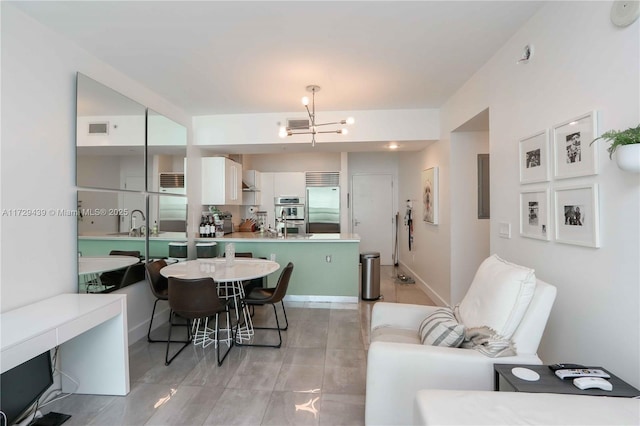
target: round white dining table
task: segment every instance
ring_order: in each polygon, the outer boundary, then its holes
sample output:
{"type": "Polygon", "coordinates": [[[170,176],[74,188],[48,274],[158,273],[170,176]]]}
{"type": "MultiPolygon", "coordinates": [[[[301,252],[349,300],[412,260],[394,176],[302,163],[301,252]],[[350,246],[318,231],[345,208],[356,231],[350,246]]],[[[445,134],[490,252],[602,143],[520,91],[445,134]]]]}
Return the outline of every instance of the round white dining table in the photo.
{"type": "Polygon", "coordinates": [[[82,256],[78,258],[78,271],[79,275],[94,274],[99,274],[105,272],[116,270],[138,263],[141,260],[137,257],[129,256],[113,255],[111,256],[82,256]]]}
{"type": "Polygon", "coordinates": [[[84,285],[86,292],[98,292],[105,289],[102,285],[99,274],[120,269],[121,269],[140,262],[139,257],[116,255],[108,256],[82,256],[78,257],[78,274],[82,285],[84,285]]]}
{"type": "MultiPolygon", "coordinates": [[[[280,266],[277,262],[264,259],[252,258],[206,258],[179,262],[162,268],[160,272],[165,278],[174,277],[186,279],[211,278],[216,282],[222,297],[234,299],[234,306],[239,307],[244,294],[243,281],[264,277],[278,270],[280,266]]],[[[236,320],[239,324],[236,339],[247,340],[251,338],[254,333],[252,321],[247,307],[242,308],[242,321],[240,311],[236,308],[236,320]]],[[[226,341],[230,342],[231,330],[228,324],[226,341]]],[[[203,343],[203,348],[210,343],[206,337],[204,342],[200,339],[196,340],[203,343]]],[[[205,335],[212,334],[213,330],[205,329],[205,335]]]]}
{"type": "Polygon", "coordinates": [[[165,267],[160,270],[161,274],[166,277],[175,277],[189,279],[193,279],[209,277],[213,278],[217,283],[228,282],[239,282],[264,277],[278,270],[280,266],[277,262],[264,259],[250,258],[235,258],[228,262],[226,258],[206,258],[174,263],[165,267]]]}

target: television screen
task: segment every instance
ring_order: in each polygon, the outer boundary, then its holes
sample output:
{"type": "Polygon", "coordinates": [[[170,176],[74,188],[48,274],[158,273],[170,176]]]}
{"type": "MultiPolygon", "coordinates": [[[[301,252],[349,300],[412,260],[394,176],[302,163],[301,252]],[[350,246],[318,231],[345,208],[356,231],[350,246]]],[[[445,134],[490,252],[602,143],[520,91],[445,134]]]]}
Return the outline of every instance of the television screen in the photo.
{"type": "Polygon", "coordinates": [[[48,351],[17,366],[1,374],[0,381],[0,410],[6,414],[8,426],[19,420],[23,415],[53,383],[53,379],[51,358],[48,351]]]}

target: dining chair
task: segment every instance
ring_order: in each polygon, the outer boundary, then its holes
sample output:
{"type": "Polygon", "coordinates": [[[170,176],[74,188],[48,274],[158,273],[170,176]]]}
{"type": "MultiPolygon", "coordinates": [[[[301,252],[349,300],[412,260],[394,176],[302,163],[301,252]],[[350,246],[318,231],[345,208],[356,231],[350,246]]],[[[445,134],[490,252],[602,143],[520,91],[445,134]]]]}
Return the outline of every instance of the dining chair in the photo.
{"type": "MultiPolygon", "coordinates": [[[[133,279],[134,275],[141,269],[136,270],[134,267],[131,271],[129,267],[105,272],[99,275],[99,280],[104,289],[102,292],[111,292],[128,285],[125,281],[125,277],[129,280],[133,279]]],[[[108,256],[127,256],[139,258],[140,256],[140,251],[111,250],[108,256]]],[[[144,279],[142,272],[141,277],[138,281],[144,279]]]]}
{"type": "MultiPolygon", "coordinates": [[[[257,288],[264,287],[264,278],[257,278],[250,280],[242,282],[243,290],[245,295],[249,294],[253,289],[257,288]]],[[[245,258],[253,258],[253,252],[236,252],[234,257],[245,258]]],[[[251,316],[254,316],[254,306],[249,306],[250,310],[249,311],[251,316]]],[[[266,259],[265,257],[261,259],[266,259]]],[[[223,257],[225,256],[223,253],[223,257]]]]}
{"type": "MultiPolygon", "coordinates": [[[[158,340],[151,337],[152,326],[157,304],[160,300],[168,301],[168,279],[161,275],[160,270],[167,265],[165,259],[161,259],[145,264],[145,275],[152,292],[156,299],[153,306],[147,337],[148,342],[153,343],[159,342],[176,343],[191,343],[191,338],[189,333],[187,341],[180,340],[170,341],[170,336],[165,340],[158,340]]],[[[184,326],[187,324],[172,324],[178,326],[184,326]]],[[[170,320],[172,315],[170,310],[170,320]]]]}
{"type": "MultiPolygon", "coordinates": [[[[211,277],[192,279],[188,279],[173,277],[168,278],[168,289],[169,305],[173,313],[187,321],[189,335],[191,335],[191,321],[204,320],[204,330],[208,330],[208,318],[215,316],[216,325],[215,332],[216,353],[218,366],[222,365],[224,360],[233,346],[233,339],[229,339],[229,347],[220,359],[220,339],[219,314],[225,312],[227,316],[227,324],[229,324],[229,300],[224,301],[219,298],[217,291],[217,285],[211,277]]],[[[172,360],[188,345],[186,344],[181,348],[169,359],[169,343],[167,343],[165,359],[165,365],[169,365],[172,360]]],[[[172,326],[169,330],[169,339],[170,341],[172,326]]],[[[170,323],[174,322],[171,316],[170,323]]]]}
{"type": "Polygon", "coordinates": [[[284,304],[283,299],[286,294],[289,283],[294,266],[290,261],[282,272],[275,288],[255,288],[243,299],[243,305],[265,305],[270,304],[273,306],[276,322],[276,327],[256,327],[254,324],[254,329],[273,330],[278,330],[279,344],[273,345],[252,343],[243,344],[236,341],[236,345],[241,346],[271,347],[280,348],[282,344],[282,338],[281,331],[288,330],[288,321],[284,304]],[[282,306],[285,323],[284,327],[280,326],[276,305],[279,302],[282,306]]]}

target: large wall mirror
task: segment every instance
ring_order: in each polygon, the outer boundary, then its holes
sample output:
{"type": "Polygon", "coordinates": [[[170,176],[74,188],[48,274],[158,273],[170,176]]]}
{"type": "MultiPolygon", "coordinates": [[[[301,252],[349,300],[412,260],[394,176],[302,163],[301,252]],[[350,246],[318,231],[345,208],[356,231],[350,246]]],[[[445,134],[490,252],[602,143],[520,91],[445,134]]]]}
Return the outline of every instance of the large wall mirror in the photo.
{"type": "MultiPolygon", "coordinates": [[[[186,233],[186,210],[187,206],[186,191],[186,166],[187,128],[148,108],[147,113],[147,188],[149,192],[163,194],[167,196],[150,197],[150,216],[155,216],[156,221],[159,232],[179,232],[186,233]]],[[[149,224],[156,224],[155,220],[149,224]]]]}
{"type": "Polygon", "coordinates": [[[187,128],[160,114],[141,105],[82,74],[77,74],[77,132],[76,136],[78,203],[78,291],[82,293],[102,293],[115,291],[144,280],[144,263],[148,259],[169,257],[169,242],[186,242],[187,199],[186,194],[186,166],[187,128]]]}
{"type": "Polygon", "coordinates": [[[78,72],[77,79],[76,179],[77,186],[81,187],[136,191],[145,191],[145,120],[146,110],[144,106],[78,72]]]}

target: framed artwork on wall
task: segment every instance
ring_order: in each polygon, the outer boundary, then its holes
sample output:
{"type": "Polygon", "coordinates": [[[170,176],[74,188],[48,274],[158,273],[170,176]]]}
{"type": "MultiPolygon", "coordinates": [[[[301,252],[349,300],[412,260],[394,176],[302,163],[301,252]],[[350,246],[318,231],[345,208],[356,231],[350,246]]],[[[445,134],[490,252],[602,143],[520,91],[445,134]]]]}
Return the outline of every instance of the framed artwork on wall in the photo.
{"type": "Polygon", "coordinates": [[[548,130],[543,130],[520,140],[519,143],[520,183],[523,184],[549,181],[549,145],[548,130]]]}
{"type": "Polygon", "coordinates": [[[599,232],[599,215],[598,184],[585,184],[587,185],[559,188],[555,189],[554,197],[555,215],[555,227],[556,239],[558,242],[597,248],[600,247],[599,232]]]}
{"type": "Polygon", "coordinates": [[[546,187],[542,189],[536,189],[520,192],[520,235],[524,237],[549,241],[549,235],[551,231],[549,227],[549,191],[546,187]]]}
{"type": "Polygon", "coordinates": [[[436,225],[438,224],[438,167],[433,167],[422,171],[423,216],[423,220],[428,223],[436,225]]]}
{"type": "Polygon", "coordinates": [[[553,127],[554,175],[554,177],[560,179],[581,176],[594,175],[598,173],[598,161],[597,148],[598,142],[592,143],[597,136],[597,112],[593,111],[559,124],[553,127]]]}

